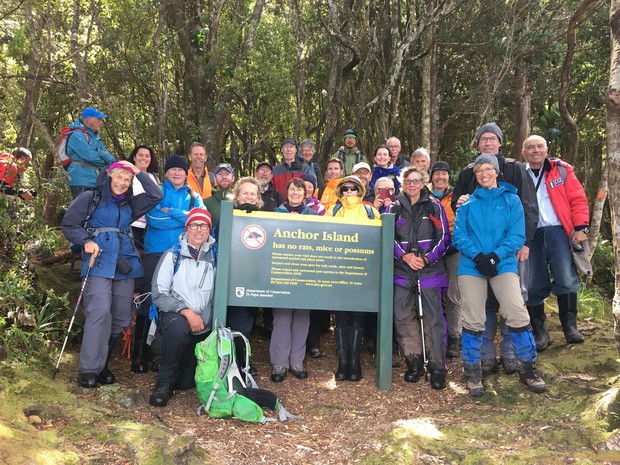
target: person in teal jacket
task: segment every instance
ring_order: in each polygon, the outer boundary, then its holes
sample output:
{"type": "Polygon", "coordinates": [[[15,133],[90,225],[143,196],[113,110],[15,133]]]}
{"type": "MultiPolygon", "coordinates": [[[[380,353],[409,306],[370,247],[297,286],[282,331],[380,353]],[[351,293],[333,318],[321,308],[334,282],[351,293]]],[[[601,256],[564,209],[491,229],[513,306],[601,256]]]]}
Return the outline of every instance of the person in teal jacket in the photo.
{"type": "Polygon", "coordinates": [[[68,175],[68,182],[73,198],[77,197],[82,191],[95,189],[98,174],[105,167],[115,162],[115,158],[105,147],[99,136],[99,132],[107,116],[95,108],[89,107],[82,111],[81,117],[69,125],[73,130],[67,140],[66,153],[73,160],[67,169],[68,175]]]}
{"type": "Polygon", "coordinates": [[[480,154],[474,164],[473,171],[479,186],[465,203],[458,209],[454,226],[453,245],[462,253],[457,273],[462,299],[463,332],[462,337],[462,355],[466,380],[470,395],[477,396],[484,394],[482,382],[481,349],[485,325],[485,304],[487,296],[487,285],[491,287],[500,304],[500,312],[506,321],[517,358],[517,367],[520,379],[532,391],[538,393],[547,391],[546,384],[537,374],[535,365],[537,353],[529,317],[520,288],[516,255],[525,242],[525,219],[522,205],[515,187],[510,184],[496,181],[500,171],[496,157],[489,154],[480,154]]]}

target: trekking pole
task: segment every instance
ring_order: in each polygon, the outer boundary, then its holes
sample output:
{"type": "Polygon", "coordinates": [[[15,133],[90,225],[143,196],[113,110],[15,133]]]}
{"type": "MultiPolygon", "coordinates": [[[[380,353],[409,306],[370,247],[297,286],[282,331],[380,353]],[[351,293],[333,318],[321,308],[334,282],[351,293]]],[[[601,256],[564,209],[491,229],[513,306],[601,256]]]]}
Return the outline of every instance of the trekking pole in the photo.
{"type": "Polygon", "coordinates": [[[420,322],[421,332],[422,349],[423,355],[423,360],[425,376],[425,380],[429,379],[428,378],[428,362],[427,358],[425,341],[424,324],[424,314],[422,306],[421,290],[420,281],[420,275],[419,270],[416,274],[416,281],[418,304],[418,314],[420,322]]]}
{"type": "Polygon", "coordinates": [[[54,380],[56,375],[59,371],[59,365],[66,346],[71,329],[74,322],[79,305],[82,299],[86,283],[90,272],[94,264],[96,258],[96,254],[91,254],[91,256],[88,267],[87,272],[82,283],[81,289],[79,294],[67,332],[56,366],[53,373],[53,378],[54,380]]]}

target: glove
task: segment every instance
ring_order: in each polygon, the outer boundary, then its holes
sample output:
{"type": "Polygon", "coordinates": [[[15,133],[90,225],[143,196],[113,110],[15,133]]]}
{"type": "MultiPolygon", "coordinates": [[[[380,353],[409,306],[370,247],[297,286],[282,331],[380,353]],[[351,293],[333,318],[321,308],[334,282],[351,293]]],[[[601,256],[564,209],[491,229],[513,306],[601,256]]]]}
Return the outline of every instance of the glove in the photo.
{"type": "Polygon", "coordinates": [[[487,254],[479,253],[474,259],[476,269],[483,275],[487,277],[495,277],[498,273],[497,266],[500,261],[499,257],[493,252],[487,254]]]}
{"type": "Polygon", "coordinates": [[[236,207],[237,209],[247,211],[245,212],[250,213],[254,211],[258,211],[260,209],[255,204],[245,203],[244,204],[240,204],[236,207]]]}

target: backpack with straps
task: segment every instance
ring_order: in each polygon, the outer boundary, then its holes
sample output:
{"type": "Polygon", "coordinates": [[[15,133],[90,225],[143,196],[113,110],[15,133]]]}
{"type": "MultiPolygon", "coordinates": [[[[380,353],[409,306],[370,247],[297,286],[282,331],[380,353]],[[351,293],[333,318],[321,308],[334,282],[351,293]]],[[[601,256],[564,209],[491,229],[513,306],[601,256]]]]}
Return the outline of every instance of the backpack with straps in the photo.
{"type": "Polygon", "coordinates": [[[275,394],[270,391],[259,388],[250,373],[249,362],[251,354],[251,350],[249,342],[243,334],[224,327],[216,322],[215,327],[208,337],[194,346],[197,360],[197,366],[195,374],[195,380],[197,392],[201,405],[198,410],[199,415],[203,409],[211,418],[236,418],[244,421],[263,424],[267,422],[276,420],[265,416],[263,412],[263,406],[277,412],[281,422],[290,419],[302,419],[287,412],[275,394]],[[245,360],[241,360],[241,367],[237,364],[235,345],[235,339],[245,345],[245,360]]]}
{"type": "Polygon", "coordinates": [[[87,143],[91,142],[90,141],[90,137],[87,130],[82,128],[73,128],[69,126],[66,126],[61,129],[61,136],[56,148],[55,152],[56,158],[65,170],[68,170],[68,166],[73,162],[72,158],[67,155],[67,145],[69,137],[76,131],[82,132],[86,138],[87,143]]]}

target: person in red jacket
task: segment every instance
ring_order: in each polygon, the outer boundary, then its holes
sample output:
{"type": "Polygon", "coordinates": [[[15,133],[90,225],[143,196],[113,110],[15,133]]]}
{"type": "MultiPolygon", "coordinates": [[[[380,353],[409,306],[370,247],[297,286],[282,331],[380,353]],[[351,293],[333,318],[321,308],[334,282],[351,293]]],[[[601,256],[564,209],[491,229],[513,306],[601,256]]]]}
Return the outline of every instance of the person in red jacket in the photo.
{"type": "Polygon", "coordinates": [[[6,194],[18,196],[25,200],[33,200],[36,193],[31,190],[19,189],[18,186],[21,176],[27,169],[30,165],[32,160],[32,154],[27,148],[19,147],[9,154],[7,153],[0,154],[0,191],[6,194]]]}
{"type": "Polygon", "coordinates": [[[585,339],[576,326],[578,278],[570,247],[580,247],[587,238],[589,230],[589,212],[588,203],[583,187],[574,172],[572,166],[558,159],[547,157],[547,142],[542,136],[533,135],[524,140],[522,153],[527,161],[526,170],[535,186],[539,211],[539,218],[534,238],[531,244],[529,259],[530,267],[527,304],[538,352],[545,350],[552,340],[545,326],[544,300],[553,292],[557,297],[560,320],[567,343],[582,343],[585,339]],[[549,271],[554,278],[551,282],[549,271]]]}

